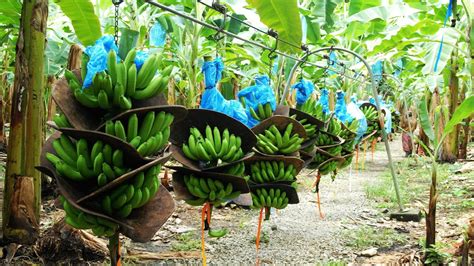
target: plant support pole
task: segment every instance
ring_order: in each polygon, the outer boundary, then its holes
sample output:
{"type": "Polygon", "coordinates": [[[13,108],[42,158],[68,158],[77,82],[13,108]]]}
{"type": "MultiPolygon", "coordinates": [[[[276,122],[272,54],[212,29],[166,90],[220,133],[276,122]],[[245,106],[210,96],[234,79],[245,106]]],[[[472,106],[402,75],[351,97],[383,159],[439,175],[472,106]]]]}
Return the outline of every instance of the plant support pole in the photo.
{"type": "Polygon", "coordinates": [[[380,102],[378,98],[377,84],[376,83],[370,66],[366,60],[361,56],[355,52],[351,50],[343,48],[337,47],[324,47],[315,50],[304,55],[301,59],[296,61],[296,63],[291,70],[285,89],[282,96],[280,100],[280,105],[284,104],[284,101],[289,92],[290,87],[292,78],[295,73],[297,68],[300,66],[301,62],[305,62],[310,55],[318,53],[327,50],[331,51],[335,50],[351,54],[361,60],[364,64],[368,71],[369,76],[371,81],[373,95],[376,105],[379,118],[379,122],[382,129],[382,137],[385,144],[390,169],[395,189],[398,204],[400,211],[403,211],[399,189],[398,183],[392,158],[391,153],[390,146],[388,140],[387,134],[385,130],[384,120],[382,114],[380,102]]]}

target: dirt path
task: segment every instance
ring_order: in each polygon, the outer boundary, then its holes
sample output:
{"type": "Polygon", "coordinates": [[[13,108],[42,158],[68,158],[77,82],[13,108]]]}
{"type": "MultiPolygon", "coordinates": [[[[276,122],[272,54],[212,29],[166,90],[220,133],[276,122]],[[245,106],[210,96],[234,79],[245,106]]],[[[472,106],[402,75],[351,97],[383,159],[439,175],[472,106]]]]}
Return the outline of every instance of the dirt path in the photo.
{"type": "MultiPolygon", "coordinates": [[[[291,263],[295,264],[336,261],[353,261],[357,256],[353,251],[345,245],[345,237],[343,231],[353,227],[354,222],[358,219],[378,213],[373,204],[365,197],[364,184],[371,182],[387,169],[388,162],[383,143],[379,143],[373,161],[368,151],[365,170],[347,170],[340,172],[333,183],[328,175],[323,178],[320,185],[322,206],[325,218],[321,219],[317,210],[315,200],[315,194],[309,190],[315,174],[305,169],[299,176],[299,193],[300,203],[296,205],[290,205],[285,209],[272,215],[270,221],[263,222],[263,230],[262,241],[259,256],[262,262],[274,264],[291,263]]],[[[227,208],[216,209],[213,213],[212,224],[214,228],[225,227],[231,231],[224,237],[219,239],[206,238],[207,254],[208,262],[217,264],[237,262],[247,264],[252,264],[256,262],[255,235],[257,230],[258,216],[258,210],[233,209],[227,208]]],[[[133,249],[144,249],[148,251],[187,250],[187,244],[193,247],[199,247],[199,225],[200,212],[199,208],[190,208],[181,202],[175,215],[158,233],[152,245],[139,245],[133,244],[133,249]],[[183,239],[180,235],[185,232],[192,237],[183,239]]],[[[395,162],[402,159],[402,154],[400,141],[397,137],[390,145],[395,162]]]]}

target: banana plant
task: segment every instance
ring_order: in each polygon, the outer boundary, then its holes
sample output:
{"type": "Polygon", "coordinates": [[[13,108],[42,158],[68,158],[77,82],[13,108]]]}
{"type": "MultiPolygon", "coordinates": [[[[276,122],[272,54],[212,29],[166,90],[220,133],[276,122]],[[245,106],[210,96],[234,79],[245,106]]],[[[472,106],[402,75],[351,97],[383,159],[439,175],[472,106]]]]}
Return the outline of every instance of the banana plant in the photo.
{"type": "MultiPolygon", "coordinates": [[[[438,173],[437,169],[438,165],[437,160],[440,154],[445,139],[455,128],[459,124],[465,119],[473,115],[474,113],[474,94],[464,100],[459,106],[449,120],[445,123],[442,122],[447,120],[447,111],[445,106],[438,106],[435,111],[434,119],[432,121],[428,111],[426,98],[422,98],[418,105],[420,124],[428,137],[432,146],[431,150],[429,146],[425,148],[431,160],[431,184],[430,189],[428,211],[426,214],[426,238],[425,247],[427,252],[435,245],[436,231],[436,208],[438,196],[437,187],[437,177],[438,173]]],[[[418,141],[419,144],[425,146],[422,142],[418,141]]],[[[424,258],[428,257],[426,253],[424,258]]]]}

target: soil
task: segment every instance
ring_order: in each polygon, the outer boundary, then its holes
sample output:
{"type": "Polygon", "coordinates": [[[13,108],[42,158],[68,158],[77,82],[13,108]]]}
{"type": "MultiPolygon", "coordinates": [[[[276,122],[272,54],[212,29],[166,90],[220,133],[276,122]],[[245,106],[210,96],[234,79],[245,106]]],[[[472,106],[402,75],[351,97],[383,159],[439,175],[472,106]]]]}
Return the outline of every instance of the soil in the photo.
{"type": "MultiPolygon", "coordinates": [[[[388,162],[383,143],[379,143],[372,158],[370,151],[366,153],[365,169],[361,170],[350,168],[339,173],[333,182],[330,176],[323,176],[320,184],[321,206],[325,218],[320,217],[316,202],[316,194],[310,190],[316,174],[306,169],[298,176],[300,204],[290,205],[284,210],[272,212],[270,220],[263,222],[260,250],[256,252],[255,241],[259,211],[237,207],[232,204],[225,207],[215,208],[212,214],[211,228],[228,228],[228,234],[221,238],[211,238],[206,235],[206,252],[208,264],[253,264],[257,262],[268,264],[281,264],[285,263],[298,264],[339,262],[348,263],[371,263],[418,262],[422,253],[417,241],[424,235],[424,220],[417,222],[398,222],[389,219],[389,212],[398,210],[385,210],[376,207],[376,203],[366,197],[365,184],[377,181],[388,168],[388,162]],[[362,227],[369,227],[379,230],[389,227],[408,240],[403,243],[395,243],[387,247],[377,249],[374,254],[367,255],[364,249],[349,246],[348,232],[362,227]]],[[[200,244],[200,208],[191,207],[181,201],[177,201],[177,210],[149,243],[134,243],[126,238],[122,238],[124,244],[122,248],[125,262],[143,263],[149,260],[172,263],[201,263],[200,244]]],[[[439,216],[439,235],[444,238],[450,237],[453,242],[461,235],[462,223],[474,213],[469,211],[450,218],[460,222],[454,226],[446,227],[442,212],[439,216]]],[[[54,207],[53,200],[47,200],[43,202],[42,224],[43,233],[62,217],[62,211],[54,207]]],[[[12,261],[24,261],[43,262],[33,250],[18,250],[12,261]]],[[[390,142],[393,160],[397,162],[402,160],[404,155],[399,137],[390,142]]],[[[105,243],[105,238],[97,241],[105,243]]]]}

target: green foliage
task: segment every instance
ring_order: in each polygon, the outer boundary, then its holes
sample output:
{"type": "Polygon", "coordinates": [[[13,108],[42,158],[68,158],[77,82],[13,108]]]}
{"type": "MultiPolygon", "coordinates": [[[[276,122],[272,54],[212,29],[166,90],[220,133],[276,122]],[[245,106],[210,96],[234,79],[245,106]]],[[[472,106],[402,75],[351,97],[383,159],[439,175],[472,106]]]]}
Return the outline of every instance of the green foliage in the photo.
{"type": "Polygon", "coordinates": [[[349,15],[353,15],[368,8],[377,6],[381,5],[381,0],[352,0],[348,3],[350,3],[349,8],[349,15]]]}
{"type": "Polygon", "coordinates": [[[451,257],[451,256],[446,250],[450,247],[448,246],[450,245],[439,242],[435,244],[435,245],[428,248],[425,248],[425,254],[426,260],[424,261],[425,265],[442,265],[448,261],[451,257]]]}
{"type": "Polygon", "coordinates": [[[0,4],[0,24],[8,24],[19,25],[20,21],[21,6],[21,2],[17,0],[2,0],[0,4]]]}
{"type": "Polygon", "coordinates": [[[470,116],[474,113],[474,95],[473,95],[464,100],[458,107],[455,111],[451,118],[445,126],[443,134],[446,135],[450,133],[454,130],[454,127],[470,116]]]}
{"type": "Polygon", "coordinates": [[[423,130],[430,140],[433,141],[435,140],[435,135],[432,124],[430,120],[430,115],[427,108],[427,101],[425,97],[423,97],[420,101],[418,107],[419,112],[420,124],[423,129],[423,130]]]}
{"type": "Polygon", "coordinates": [[[343,234],[347,240],[347,245],[355,248],[361,250],[366,249],[370,247],[387,248],[393,247],[397,245],[401,245],[407,242],[407,237],[390,228],[376,228],[368,226],[364,226],[356,228],[345,230],[343,234]]]}
{"type": "MultiPolygon", "coordinates": [[[[260,17],[260,20],[268,27],[277,31],[281,39],[286,41],[299,47],[301,45],[302,33],[300,15],[298,7],[298,0],[287,0],[283,1],[273,0],[246,0],[254,8],[255,8],[260,17]]],[[[284,43],[280,43],[278,48],[284,51],[299,51],[284,43]]]]}
{"type": "Polygon", "coordinates": [[[199,250],[200,248],[200,241],[198,237],[194,233],[190,232],[186,233],[184,233],[177,236],[177,240],[178,242],[172,244],[172,250],[177,251],[186,251],[199,250]]]}
{"type": "Polygon", "coordinates": [[[70,19],[77,37],[81,42],[85,46],[92,45],[96,40],[102,36],[101,30],[101,26],[99,20],[97,16],[94,12],[94,7],[90,0],[56,0],[55,3],[59,5],[64,14],[70,19]]]}

